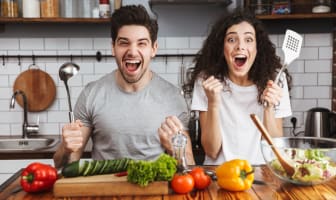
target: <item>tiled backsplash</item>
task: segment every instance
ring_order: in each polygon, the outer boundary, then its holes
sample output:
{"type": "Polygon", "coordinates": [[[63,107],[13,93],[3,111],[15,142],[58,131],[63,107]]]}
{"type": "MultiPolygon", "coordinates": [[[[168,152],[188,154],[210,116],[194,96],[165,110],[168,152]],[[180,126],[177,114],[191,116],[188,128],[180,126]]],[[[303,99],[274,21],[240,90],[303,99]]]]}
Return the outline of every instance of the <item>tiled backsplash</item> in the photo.
{"type": "MultiPolygon", "coordinates": [[[[331,80],[332,58],[332,35],[328,33],[324,34],[304,34],[303,48],[299,58],[288,67],[293,77],[293,87],[291,92],[293,115],[299,120],[297,121],[298,131],[303,130],[304,125],[305,113],[309,108],[319,106],[331,109],[331,80]]],[[[96,51],[100,51],[105,55],[111,55],[111,43],[110,38],[21,38],[17,39],[11,38],[0,38],[0,55],[95,55],[96,51]]],[[[17,104],[14,110],[9,109],[9,103],[13,90],[13,85],[16,78],[20,73],[28,69],[28,65],[32,64],[32,59],[28,58],[21,59],[21,66],[18,65],[18,59],[14,58],[9,58],[0,63],[0,135],[20,135],[22,131],[23,109],[17,104]]],[[[63,82],[58,79],[58,68],[65,62],[70,60],[66,58],[58,58],[57,56],[53,58],[36,58],[36,64],[51,75],[57,87],[56,101],[46,110],[42,112],[28,113],[29,123],[35,123],[38,115],[40,119],[40,134],[49,135],[59,134],[64,123],[68,123],[68,106],[66,96],[66,91],[63,82]]],[[[84,85],[93,80],[97,79],[103,75],[110,72],[117,67],[113,58],[105,58],[99,63],[94,58],[74,57],[73,61],[77,63],[81,68],[79,74],[69,80],[72,103],[74,105],[78,96],[84,85]]],[[[204,38],[200,37],[181,38],[171,37],[161,38],[159,40],[159,55],[172,54],[178,54],[183,55],[196,53],[200,48],[204,38]]],[[[151,65],[151,68],[166,79],[177,86],[182,59],[182,56],[172,57],[160,57],[154,59],[151,65]]],[[[282,57],[281,45],[283,40],[284,35],[271,35],[271,39],[276,46],[278,54],[282,57]]],[[[286,134],[289,134],[291,125],[289,116],[285,121],[284,126],[286,134]]],[[[183,56],[183,62],[185,66],[191,66],[192,61],[192,57],[183,56]]]]}

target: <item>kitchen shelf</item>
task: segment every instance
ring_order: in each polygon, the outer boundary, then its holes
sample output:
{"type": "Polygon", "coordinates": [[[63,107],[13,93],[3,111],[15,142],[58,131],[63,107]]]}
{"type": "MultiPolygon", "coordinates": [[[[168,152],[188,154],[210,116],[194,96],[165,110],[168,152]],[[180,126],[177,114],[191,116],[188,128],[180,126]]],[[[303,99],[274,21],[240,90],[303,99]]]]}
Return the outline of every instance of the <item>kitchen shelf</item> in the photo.
{"type": "MultiPolygon", "coordinates": [[[[0,24],[7,24],[28,23],[80,23],[91,24],[89,23],[96,24],[100,24],[109,23],[111,19],[107,18],[12,18],[0,17],[0,24]]],[[[323,13],[319,14],[315,13],[310,13],[308,14],[293,14],[275,15],[277,14],[271,15],[256,15],[258,19],[267,20],[289,19],[331,19],[336,18],[336,13],[323,13]]]]}
{"type": "Polygon", "coordinates": [[[151,0],[150,3],[153,4],[204,4],[215,3],[219,4],[228,5],[232,3],[232,1],[230,0],[151,0]]]}
{"type": "Polygon", "coordinates": [[[96,24],[109,23],[111,19],[107,18],[12,18],[0,17],[0,24],[10,24],[37,23],[75,23],[96,24]]]}
{"type": "MultiPolygon", "coordinates": [[[[244,1],[244,7],[252,10],[257,10],[261,8],[269,13],[265,14],[256,15],[258,19],[267,20],[289,20],[294,19],[292,20],[301,19],[332,19],[336,18],[336,12],[334,10],[333,6],[335,5],[331,5],[331,12],[327,13],[312,13],[312,7],[314,4],[314,0],[291,0],[289,4],[289,5],[291,12],[290,14],[271,14],[271,11],[274,5],[271,1],[260,1],[261,3],[258,3],[259,1],[245,0],[244,1]]],[[[283,1],[285,5],[288,1],[283,1]]]]}
{"type": "Polygon", "coordinates": [[[336,13],[309,13],[305,14],[287,14],[279,15],[281,14],[265,15],[257,15],[255,16],[259,19],[266,20],[277,20],[284,19],[282,20],[289,19],[335,19],[336,17],[336,13]]]}

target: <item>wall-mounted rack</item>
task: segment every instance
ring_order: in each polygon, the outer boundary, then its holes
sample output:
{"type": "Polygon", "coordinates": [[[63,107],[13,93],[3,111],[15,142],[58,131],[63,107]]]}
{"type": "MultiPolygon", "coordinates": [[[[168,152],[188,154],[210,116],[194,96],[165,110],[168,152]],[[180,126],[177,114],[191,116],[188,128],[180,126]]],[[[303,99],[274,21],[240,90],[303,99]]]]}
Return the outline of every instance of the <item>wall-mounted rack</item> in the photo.
{"type": "MultiPolygon", "coordinates": [[[[111,58],[114,56],[110,55],[104,55],[99,51],[97,51],[95,55],[34,55],[36,54],[28,55],[2,55],[2,64],[5,65],[5,60],[9,58],[17,58],[20,64],[22,58],[32,58],[33,62],[35,62],[36,58],[68,58],[71,60],[74,58],[94,58],[99,62],[104,58],[111,58]]],[[[167,57],[165,58],[172,57],[193,57],[197,54],[157,54],[156,57],[167,57]]]]}

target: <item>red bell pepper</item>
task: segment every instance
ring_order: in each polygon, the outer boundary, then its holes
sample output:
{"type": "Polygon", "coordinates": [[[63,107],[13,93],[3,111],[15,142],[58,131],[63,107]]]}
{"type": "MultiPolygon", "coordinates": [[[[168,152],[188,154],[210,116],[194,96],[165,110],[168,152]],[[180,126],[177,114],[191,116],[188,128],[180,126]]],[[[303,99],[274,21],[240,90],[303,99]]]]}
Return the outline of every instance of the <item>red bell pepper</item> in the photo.
{"type": "Polygon", "coordinates": [[[45,164],[36,162],[30,164],[22,171],[21,176],[21,185],[24,191],[29,192],[36,192],[45,191],[51,189],[57,179],[57,170],[53,167],[50,165],[45,164]]]}

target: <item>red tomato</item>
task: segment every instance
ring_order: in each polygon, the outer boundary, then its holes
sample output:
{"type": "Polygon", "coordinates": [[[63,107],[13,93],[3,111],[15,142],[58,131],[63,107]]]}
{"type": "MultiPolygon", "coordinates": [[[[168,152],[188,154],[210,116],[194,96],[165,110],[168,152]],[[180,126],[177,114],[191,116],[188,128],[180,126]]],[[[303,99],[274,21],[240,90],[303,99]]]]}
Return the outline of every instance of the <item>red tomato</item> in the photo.
{"type": "Polygon", "coordinates": [[[211,178],[206,174],[205,173],[203,168],[199,167],[194,167],[190,173],[194,180],[195,184],[195,186],[194,187],[201,190],[206,188],[210,185],[211,181],[211,178]]]}
{"type": "Polygon", "coordinates": [[[189,174],[182,174],[176,173],[173,178],[171,182],[171,186],[174,192],[180,194],[184,194],[188,193],[192,190],[194,186],[194,182],[193,177],[189,174]]]}

